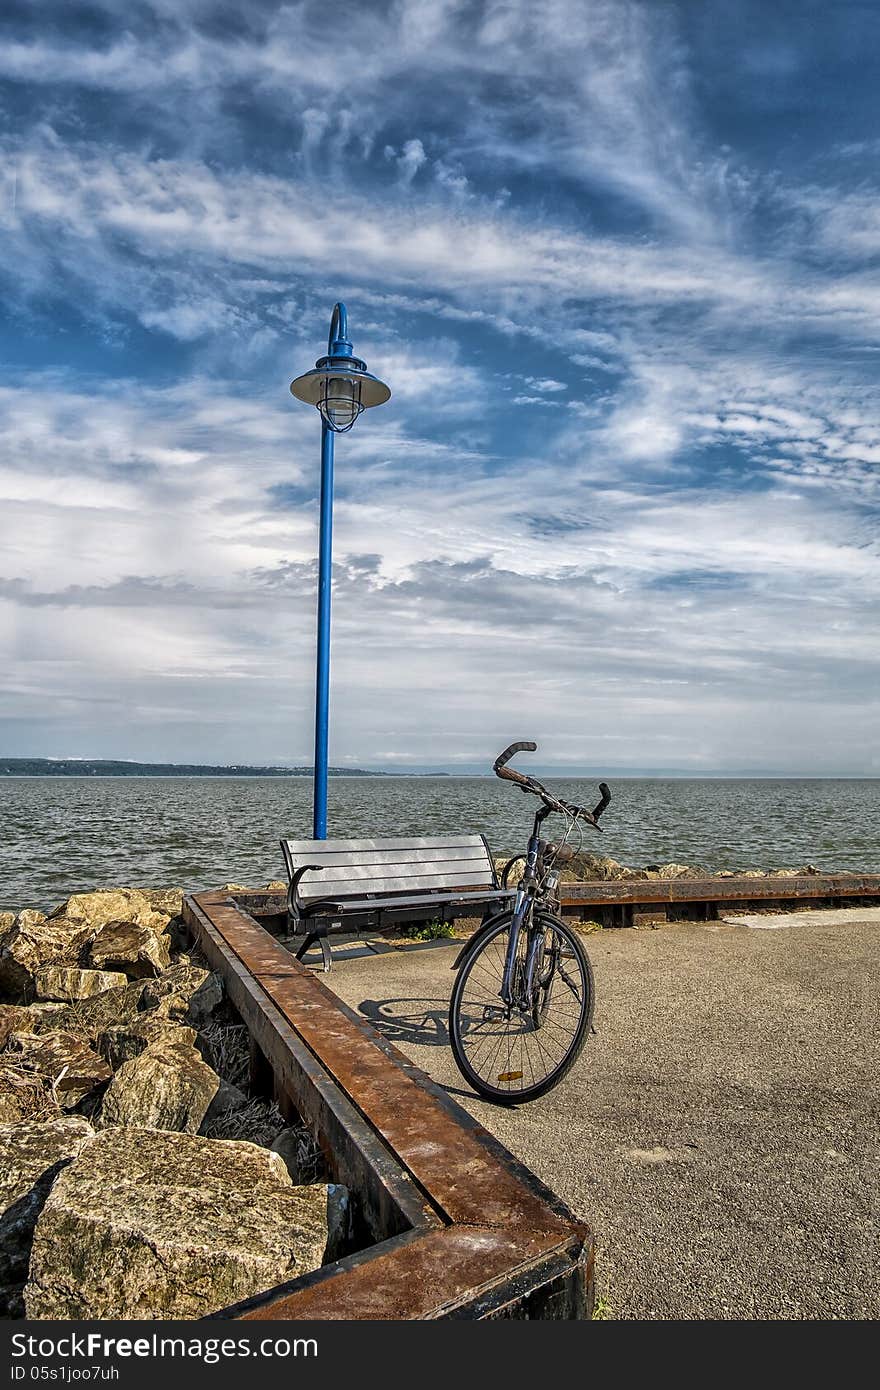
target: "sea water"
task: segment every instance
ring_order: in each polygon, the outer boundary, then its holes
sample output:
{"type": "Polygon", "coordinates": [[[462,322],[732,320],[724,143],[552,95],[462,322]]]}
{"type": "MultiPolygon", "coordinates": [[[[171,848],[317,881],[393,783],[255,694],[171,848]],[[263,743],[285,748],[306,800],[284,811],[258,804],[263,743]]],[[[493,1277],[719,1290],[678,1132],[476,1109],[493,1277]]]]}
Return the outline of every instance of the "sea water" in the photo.
{"type": "MultiPolygon", "coordinates": [[[[0,909],[52,908],[72,893],[109,885],[175,886],[194,891],[234,881],[258,887],[284,877],[279,838],[311,838],[312,782],[308,777],[0,778],[0,909]]],[[[812,863],[825,873],[844,870],[880,873],[880,779],[612,779],[612,801],[602,820],[604,834],[585,829],[583,846],[634,866],[676,861],[708,870],[791,867],[812,863]]],[[[497,856],[524,849],[537,802],[495,777],[384,777],[330,778],[328,837],[483,833],[497,856]]],[[[567,800],[592,807],[600,797],[594,781],[546,777],[546,784],[567,800]]],[[[544,832],[553,835],[553,818],[544,832]]]]}

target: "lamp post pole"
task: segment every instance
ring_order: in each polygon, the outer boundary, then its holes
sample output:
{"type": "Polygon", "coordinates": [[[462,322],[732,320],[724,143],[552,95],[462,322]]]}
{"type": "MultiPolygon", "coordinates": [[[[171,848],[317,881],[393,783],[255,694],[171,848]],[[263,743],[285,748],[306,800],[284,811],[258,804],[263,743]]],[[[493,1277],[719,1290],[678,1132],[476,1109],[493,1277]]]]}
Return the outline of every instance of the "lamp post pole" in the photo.
{"type": "Polygon", "coordinates": [[[313,816],[313,839],[326,840],[327,814],[329,715],[329,680],[332,558],[332,519],[334,452],[334,432],[322,419],[318,587],[316,687],[313,816]]]}
{"type": "Polygon", "coordinates": [[[353,356],[352,345],[348,338],[347,313],[345,305],[339,301],[334,307],[331,319],[327,356],[318,360],[314,369],[291,382],[290,391],[299,399],[317,406],[322,418],[319,544],[313,819],[313,839],[326,840],[328,764],[330,632],[332,572],[332,516],[334,469],[334,435],[350,430],[363,410],[386,402],[392,393],[385,384],[367,372],[365,362],[353,356]]]}

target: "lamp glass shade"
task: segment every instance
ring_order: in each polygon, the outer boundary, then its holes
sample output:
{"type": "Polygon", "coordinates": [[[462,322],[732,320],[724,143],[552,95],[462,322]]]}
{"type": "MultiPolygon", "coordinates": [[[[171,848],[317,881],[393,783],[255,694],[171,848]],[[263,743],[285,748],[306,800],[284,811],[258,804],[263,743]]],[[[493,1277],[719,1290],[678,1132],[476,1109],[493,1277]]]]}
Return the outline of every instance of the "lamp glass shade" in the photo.
{"type": "Polygon", "coordinates": [[[349,430],[364,408],[361,402],[360,382],[356,378],[345,376],[328,376],[319,404],[319,409],[328,426],[337,433],[349,430]]]}

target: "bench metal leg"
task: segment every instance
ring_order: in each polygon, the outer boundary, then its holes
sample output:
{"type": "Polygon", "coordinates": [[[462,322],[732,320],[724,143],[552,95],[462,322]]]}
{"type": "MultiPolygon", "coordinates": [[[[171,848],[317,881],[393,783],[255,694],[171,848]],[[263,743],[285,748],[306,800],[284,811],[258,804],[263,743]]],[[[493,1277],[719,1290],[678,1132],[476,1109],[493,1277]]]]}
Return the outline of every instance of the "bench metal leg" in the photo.
{"type": "Polygon", "coordinates": [[[309,949],[316,944],[320,946],[323,960],[322,973],[327,973],[331,970],[332,960],[330,947],[326,932],[312,932],[307,935],[303,943],[297,951],[295,957],[298,960],[302,961],[309,949]]]}

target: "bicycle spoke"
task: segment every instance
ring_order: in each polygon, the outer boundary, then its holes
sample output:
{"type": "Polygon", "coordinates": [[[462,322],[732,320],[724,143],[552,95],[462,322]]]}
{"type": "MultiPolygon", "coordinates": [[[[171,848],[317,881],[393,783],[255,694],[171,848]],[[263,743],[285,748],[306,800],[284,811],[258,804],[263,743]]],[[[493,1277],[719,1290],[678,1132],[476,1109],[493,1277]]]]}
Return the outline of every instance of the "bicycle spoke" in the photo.
{"type": "Polygon", "coordinates": [[[577,990],[576,986],[560,962],[557,972],[574,995],[578,1002],[581,1003],[581,997],[577,990]]]}

